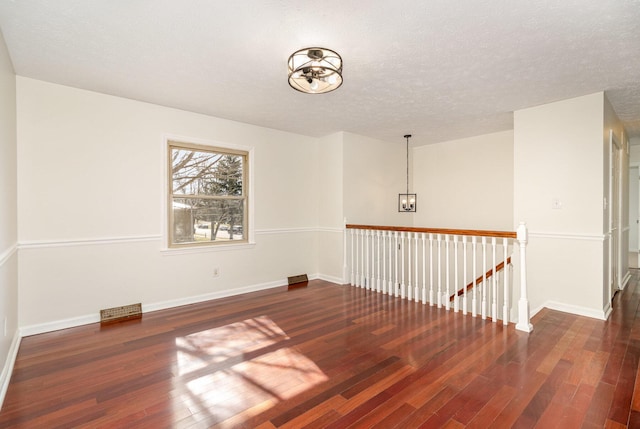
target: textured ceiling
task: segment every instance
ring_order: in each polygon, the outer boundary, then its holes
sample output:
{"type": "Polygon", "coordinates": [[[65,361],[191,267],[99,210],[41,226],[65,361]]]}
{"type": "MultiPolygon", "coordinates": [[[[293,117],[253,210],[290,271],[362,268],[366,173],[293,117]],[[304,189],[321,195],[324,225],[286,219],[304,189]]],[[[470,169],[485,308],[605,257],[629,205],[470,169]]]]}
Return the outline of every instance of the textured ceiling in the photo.
{"type": "Polygon", "coordinates": [[[353,0],[297,1],[253,0],[237,1],[185,0],[0,0],[0,26],[18,75],[311,136],[321,136],[343,130],[387,141],[403,141],[403,134],[413,133],[413,146],[511,129],[515,110],[605,90],[630,136],[640,140],[640,0],[456,0],[353,0]],[[329,47],[340,53],[344,61],[344,84],[336,91],[321,95],[302,94],[289,88],[286,76],[286,60],[294,50],[311,46],[329,47]]]}

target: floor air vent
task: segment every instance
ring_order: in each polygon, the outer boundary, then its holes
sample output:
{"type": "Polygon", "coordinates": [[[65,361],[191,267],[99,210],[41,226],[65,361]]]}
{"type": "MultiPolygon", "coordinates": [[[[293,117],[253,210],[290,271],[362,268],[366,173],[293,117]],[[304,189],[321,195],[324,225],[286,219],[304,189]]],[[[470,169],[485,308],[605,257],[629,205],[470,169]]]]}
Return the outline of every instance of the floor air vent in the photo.
{"type": "Polygon", "coordinates": [[[123,306],[100,310],[100,323],[107,323],[142,317],[141,303],[136,303],[138,304],[134,304],[123,306]]]}

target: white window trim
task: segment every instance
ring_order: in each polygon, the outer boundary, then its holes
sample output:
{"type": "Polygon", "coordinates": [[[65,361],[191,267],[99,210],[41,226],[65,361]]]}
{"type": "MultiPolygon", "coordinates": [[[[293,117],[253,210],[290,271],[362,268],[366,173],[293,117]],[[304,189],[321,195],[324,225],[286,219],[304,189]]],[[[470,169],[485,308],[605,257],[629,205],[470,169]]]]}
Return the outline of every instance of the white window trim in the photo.
{"type": "Polygon", "coordinates": [[[164,134],[162,138],[162,154],[161,158],[162,166],[161,170],[162,176],[160,183],[162,183],[161,201],[162,217],[162,244],[161,253],[171,255],[212,252],[219,251],[229,251],[253,248],[255,246],[254,207],[254,147],[203,139],[170,134],[164,134]],[[169,192],[168,155],[168,149],[169,141],[175,141],[194,144],[209,147],[213,149],[228,149],[232,150],[243,151],[247,153],[248,173],[248,186],[247,190],[248,196],[247,200],[248,208],[248,226],[249,234],[247,240],[236,243],[222,244],[218,244],[209,246],[177,247],[169,247],[169,225],[168,206],[169,192]]]}

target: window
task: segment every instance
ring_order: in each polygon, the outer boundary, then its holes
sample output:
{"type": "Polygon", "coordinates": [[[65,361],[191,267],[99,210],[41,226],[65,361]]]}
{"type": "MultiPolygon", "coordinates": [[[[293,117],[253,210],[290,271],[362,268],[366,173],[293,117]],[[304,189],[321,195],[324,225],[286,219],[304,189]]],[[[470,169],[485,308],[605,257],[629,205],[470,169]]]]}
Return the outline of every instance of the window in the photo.
{"type": "Polygon", "coordinates": [[[248,152],[223,148],[168,141],[169,179],[168,229],[169,247],[207,246],[240,242],[246,243],[248,236],[248,182],[248,152]]]}

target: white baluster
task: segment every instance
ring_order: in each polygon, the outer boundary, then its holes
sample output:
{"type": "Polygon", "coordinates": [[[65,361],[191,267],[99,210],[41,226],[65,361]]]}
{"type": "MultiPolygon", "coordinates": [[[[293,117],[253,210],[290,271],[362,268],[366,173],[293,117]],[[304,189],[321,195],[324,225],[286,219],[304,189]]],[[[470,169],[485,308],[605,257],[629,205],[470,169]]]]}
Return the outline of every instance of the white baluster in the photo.
{"type": "Polygon", "coordinates": [[[472,286],[472,316],[475,317],[477,316],[477,285],[476,281],[477,277],[477,237],[473,235],[472,240],[472,253],[473,263],[472,267],[473,275],[472,281],[473,285],[472,286]]]}
{"type": "Polygon", "coordinates": [[[371,278],[370,273],[370,237],[371,231],[366,229],[364,239],[365,239],[364,244],[364,262],[365,266],[364,270],[365,274],[365,280],[363,286],[367,291],[370,287],[371,278]]]}
{"type": "Polygon", "coordinates": [[[361,244],[360,242],[361,248],[360,256],[361,264],[361,273],[359,287],[365,287],[365,254],[364,250],[365,250],[364,246],[365,236],[365,230],[361,230],[361,244]]]}
{"type": "Polygon", "coordinates": [[[355,260],[354,249],[354,229],[350,229],[351,241],[351,272],[350,283],[353,287],[355,284],[354,261],[355,260]]]}
{"type": "Polygon", "coordinates": [[[509,302],[510,277],[509,272],[509,264],[507,263],[508,255],[508,239],[503,237],[503,259],[504,263],[503,267],[504,277],[503,276],[504,282],[503,305],[503,324],[508,326],[509,316],[509,312],[508,308],[509,302]]]}
{"type": "Polygon", "coordinates": [[[438,298],[437,307],[440,308],[442,307],[442,271],[441,266],[442,268],[441,261],[441,234],[437,234],[437,259],[438,281],[438,285],[437,294],[438,298]]]}
{"type": "Polygon", "coordinates": [[[371,229],[370,234],[370,244],[369,242],[370,248],[370,279],[368,283],[370,290],[375,291],[376,286],[375,269],[375,231],[371,229]]]}
{"type": "Polygon", "coordinates": [[[381,291],[383,294],[386,293],[386,280],[387,282],[386,271],[386,231],[381,231],[382,241],[381,239],[382,253],[382,260],[379,262],[382,266],[381,291]]]}
{"type": "Polygon", "coordinates": [[[497,323],[497,293],[498,279],[496,267],[496,238],[492,237],[491,241],[492,249],[493,279],[492,284],[492,319],[494,323],[497,323]]]}
{"type": "Polygon", "coordinates": [[[359,230],[355,228],[354,233],[354,252],[355,256],[354,269],[355,274],[354,275],[354,286],[358,287],[359,281],[359,230]]]}
{"type": "Polygon", "coordinates": [[[426,233],[421,233],[422,249],[422,301],[425,306],[427,302],[426,279],[426,243],[425,241],[426,233]]]}
{"type": "Polygon", "coordinates": [[[381,232],[379,229],[377,232],[376,230],[377,246],[377,258],[376,263],[377,273],[377,277],[376,288],[377,292],[381,292],[381,280],[380,267],[381,263],[380,256],[380,245],[381,241],[380,240],[381,232]]]}
{"type": "Polygon", "coordinates": [[[366,278],[367,276],[366,283],[366,289],[371,290],[373,285],[374,278],[373,274],[372,253],[372,248],[373,236],[374,232],[371,230],[367,230],[366,253],[367,273],[366,278]]]}
{"type": "Polygon", "coordinates": [[[482,256],[483,268],[482,275],[483,279],[482,284],[482,304],[481,302],[482,319],[485,320],[487,316],[487,299],[486,295],[487,291],[487,280],[486,275],[487,269],[486,262],[486,237],[482,237],[482,256]]]}
{"type": "Polygon", "coordinates": [[[446,310],[450,310],[450,268],[450,252],[449,239],[449,235],[445,235],[445,258],[446,290],[446,294],[442,296],[445,304],[446,310]]]}
{"type": "Polygon", "coordinates": [[[371,290],[376,291],[376,286],[377,281],[376,272],[376,231],[372,229],[371,234],[371,290]]]}
{"type": "Polygon", "coordinates": [[[358,256],[358,230],[354,229],[353,233],[352,252],[353,266],[352,270],[354,271],[354,280],[353,285],[357,287],[359,277],[358,266],[359,261],[358,256]]]}
{"type": "Polygon", "coordinates": [[[393,270],[391,266],[393,259],[392,255],[394,254],[393,241],[393,232],[389,231],[389,274],[388,281],[389,287],[387,288],[387,292],[389,295],[393,295],[393,270]]]}
{"type": "Polygon", "coordinates": [[[459,312],[459,305],[458,292],[460,288],[459,282],[458,267],[458,237],[454,235],[453,237],[454,249],[454,289],[453,293],[454,297],[454,312],[459,312]]]}
{"type": "Polygon", "coordinates": [[[401,266],[400,264],[401,270],[401,280],[400,296],[403,300],[406,294],[405,273],[405,241],[404,236],[405,236],[404,232],[400,232],[400,238],[401,266]]]}
{"type": "Polygon", "coordinates": [[[360,282],[360,261],[361,257],[360,246],[360,238],[361,230],[357,229],[356,231],[355,229],[355,245],[356,249],[355,250],[356,254],[355,271],[356,272],[355,277],[355,286],[359,288],[360,282]]]}
{"type": "Polygon", "coordinates": [[[414,298],[416,302],[419,302],[419,279],[418,270],[419,264],[418,266],[419,261],[418,250],[418,231],[414,235],[414,265],[415,269],[414,276],[414,298]]]}
{"type": "Polygon", "coordinates": [[[371,279],[370,270],[370,262],[369,258],[370,252],[369,246],[370,246],[369,240],[370,234],[370,230],[366,230],[365,241],[365,265],[366,269],[365,274],[365,280],[364,285],[365,289],[370,289],[370,283],[371,279]]]}
{"type": "Polygon", "coordinates": [[[395,231],[394,235],[395,239],[395,274],[394,291],[393,295],[397,297],[399,296],[399,276],[398,263],[399,263],[398,259],[400,247],[398,239],[398,231],[395,231]]]}
{"type": "Polygon", "coordinates": [[[412,269],[411,262],[412,258],[411,249],[411,236],[412,236],[411,232],[406,232],[407,238],[407,269],[406,267],[407,275],[407,299],[410,301],[412,298],[412,272],[411,267],[412,269]]]}
{"type": "Polygon", "coordinates": [[[375,248],[376,240],[376,231],[372,229],[371,234],[371,240],[370,244],[371,250],[370,254],[371,272],[370,289],[375,292],[376,289],[376,263],[375,256],[376,252],[375,248]]]}
{"type": "Polygon", "coordinates": [[[371,290],[375,291],[377,286],[376,267],[377,263],[376,258],[376,231],[372,229],[371,234],[371,279],[372,277],[371,286],[371,290]]]}
{"type": "Polygon", "coordinates": [[[430,282],[429,301],[431,306],[435,305],[434,304],[434,289],[433,272],[434,274],[433,265],[433,234],[429,232],[429,263],[430,269],[429,273],[430,277],[430,282]]]}
{"type": "Polygon", "coordinates": [[[468,306],[467,299],[467,289],[466,285],[468,284],[467,277],[467,236],[462,236],[463,248],[463,315],[467,315],[468,311],[467,304],[468,306]]]}

